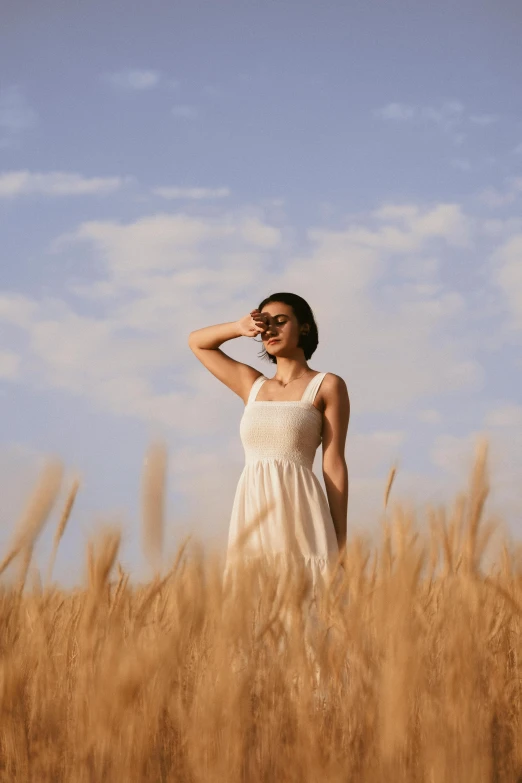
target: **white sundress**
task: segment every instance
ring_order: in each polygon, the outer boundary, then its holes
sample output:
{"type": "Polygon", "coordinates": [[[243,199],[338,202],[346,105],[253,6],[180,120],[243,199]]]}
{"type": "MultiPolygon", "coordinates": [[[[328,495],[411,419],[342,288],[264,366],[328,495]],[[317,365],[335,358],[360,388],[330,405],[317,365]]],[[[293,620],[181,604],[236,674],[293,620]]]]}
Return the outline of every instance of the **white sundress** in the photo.
{"type": "Polygon", "coordinates": [[[299,401],[257,401],[256,397],[261,386],[268,378],[262,374],[253,383],[240,424],[240,435],[245,453],[245,465],[238,481],[231,514],[224,577],[228,576],[233,569],[234,557],[242,559],[263,555],[283,557],[283,561],[289,554],[303,559],[311,571],[314,584],[336,561],[339,552],[335,530],[326,496],[312,468],[317,448],[321,444],[322,414],[314,404],[315,396],[326,373],[322,372],[312,378],[299,401]],[[238,547],[238,537],[266,510],[260,522],[238,547]]]}

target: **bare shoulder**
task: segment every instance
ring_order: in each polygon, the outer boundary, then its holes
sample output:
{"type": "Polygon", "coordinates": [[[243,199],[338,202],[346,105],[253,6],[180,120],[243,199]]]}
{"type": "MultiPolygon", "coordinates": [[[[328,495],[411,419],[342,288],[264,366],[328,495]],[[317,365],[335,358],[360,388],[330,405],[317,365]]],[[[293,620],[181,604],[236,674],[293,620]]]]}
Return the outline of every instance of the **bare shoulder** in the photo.
{"type": "Polygon", "coordinates": [[[326,373],[320,388],[324,388],[321,401],[324,418],[334,430],[341,432],[347,430],[350,417],[350,401],[346,383],[342,377],[333,373],[326,373]]]}
{"type": "Polygon", "coordinates": [[[348,391],[346,383],[342,377],[334,373],[327,372],[321,384],[320,389],[321,394],[319,401],[323,414],[328,410],[334,410],[338,408],[346,410],[349,417],[350,403],[348,391]]]}
{"type": "Polygon", "coordinates": [[[239,395],[246,406],[250,393],[254,384],[260,377],[264,377],[263,374],[254,368],[247,365],[248,369],[249,370],[245,370],[243,375],[241,392],[239,395]]]}
{"type": "Polygon", "coordinates": [[[342,377],[334,373],[327,372],[321,385],[324,395],[332,397],[340,394],[343,396],[348,396],[348,391],[346,383],[342,377]]]}

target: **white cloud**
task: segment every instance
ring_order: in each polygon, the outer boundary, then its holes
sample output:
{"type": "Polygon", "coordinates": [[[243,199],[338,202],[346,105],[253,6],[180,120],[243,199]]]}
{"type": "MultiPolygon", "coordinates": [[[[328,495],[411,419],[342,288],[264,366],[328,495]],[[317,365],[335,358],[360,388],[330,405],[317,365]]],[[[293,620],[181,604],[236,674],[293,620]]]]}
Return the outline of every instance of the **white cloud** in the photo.
{"type": "Polygon", "coordinates": [[[511,318],[511,326],[515,329],[522,329],[522,233],[509,237],[492,255],[491,260],[492,278],[503,291],[510,310],[511,318]]]}
{"type": "Polygon", "coordinates": [[[441,204],[436,207],[425,211],[410,222],[409,229],[417,239],[421,237],[424,239],[439,238],[446,240],[451,245],[458,247],[464,247],[469,246],[469,221],[463,214],[459,204],[441,204]]]}
{"type": "MultiPolygon", "coordinates": [[[[261,215],[242,211],[226,213],[216,218],[159,213],[127,224],[91,220],[55,242],[54,249],[72,252],[79,241],[91,247],[96,262],[103,261],[102,276],[88,284],[75,281],[75,293],[96,298],[99,307],[106,299],[105,316],[97,319],[78,315],[70,305],[54,300],[26,303],[25,330],[30,337],[33,362],[49,384],[91,396],[114,411],[163,422],[186,431],[211,421],[211,408],[206,419],[198,413],[199,398],[189,392],[155,393],[155,376],[169,367],[192,365],[185,336],[203,323],[225,321],[249,311],[267,291],[259,291],[264,279],[269,280],[271,290],[297,290],[312,301],[320,317],[322,362],[349,377],[357,410],[389,412],[429,394],[476,387],[481,381],[481,367],[469,353],[469,345],[461,350],[456,330],[462,329],[467,319],[466,304],[460,295],[430,280],[428,271],[418,284],[383,284],[394,254],[431,259],[426,268],[437,271],[433,251],[469,242],[466,218],[455,205],[440,205],[427,209],[382,207],[378,227],[370,227],[375,215],[351,225],[344,231],[310,230],[307,254],[296,257],[284,244],[281,228],[268,224],[261,215]],[[286,254],[283,264],[276,272],[271,253],[286,254]],[[383,223],[384,215],[394,215],[394,222],[383,223]],[[186,415],[179,418],[181,405],[186,415]],[[265,270],[273,267],[268,279],[265,270]]],[[[12,322],[18,310],[8,299],[3,302],[4,318],[12,322]]],[[[252,344],[242,340],[243,360],[253,361],[252,344]]],[[[220,387],[214,389],[224,407],[229,391],[220,387]]],[[[203,384],[212,383],[204,370],[200,369],[203,384]]]]}
{"type": "Polygon", "coordinates": [[[417,115],[417,110],[412,106],[401,103],[393,102],[375,111],[375,113],[385,119],[396,120],[400,121],[413,119],[417,115]]]}
{"type": "Polygon", "coordinates": [[[388,222],[377,231],[355,226],[350,230],[349,238],[367,246],[379,247],[388,252],[417,252],[428,242],[434,239],[442,239],[454,246],[465,247],[470,245],[470,221],[463,213],[460,205],[453,203],[443,203],[424,210],[415,205],[407,204],[403,205],[387,204],[370,213],[381,222],[388,222]],[[394,224],[400,224],[400,229],[394,224]]]}
{"type": "Polygon", "coordinates": [[[492,114],[480,114],[476,115],[470,115],[469,120],[473,123],[480,126],[488,126],[497,123],[500,119],[498,115],[492,114]]]}
{"type": "Polygon", "coordinates": [[[0,198],[13,198],[25,195],[63,196],[78,195],[102,195],[113,192],[121,188],[130,181],[130,178],[114,177],[94,177],[88,178],[76,173],[56,171],[44,173],[32,172],[25,170],[19,170],[0,173],[0,198]]]}
{"type": "MultiPolygon", "coordinates": [[[[436,126],[444,133],[450,136],[456,144],[460,144],[466,139],[462,129],[467,122],[473,126],[485,126],[490,125],[498,121],[499,117],[493,114],[466,114],[464,105],[459,100],[447,100],[437,105],[420,106],[396,102],[392,102],[374,111],[374,115],[389,121],[403,123],[412,123],[422,126],[436,126]]],[[[463,163],[462,159],[455,159],[452,165],[467,170],[467,160],[463,163]]]]}
{"type": "Polygon", "coordinates": [[[514,217],[509,217],[504,219],[498,218],[492,218],[486,219],[480,224],[479,229],[484,236],[496,239],[499,238],[506,238],[518,232],[522,232],[522,218],[514,217]]]}
{"type": "MultiPolygon", "coordinates": [[[[280,231],[252,215],[228,216],[213,218],[198,218],[179,213],[159,213],[141,218],[127,225],[108,221],[92,221],[84,223],[75,231],[58,238],[53,245],[55,249],[78,242],[86,242],[92,245],[106,262],[110,276],[119,278],[125,287],[154,285],[154,280],[143,280],[143,275],[161,272],[183,271],[191,275],[196,273],[210,242],[222,243],[221,251],[234,248],[238,249],[251,247],[263,249],[275,248],[281,239],[280,231]]],[[[204,274],[199,276],[198,282],[203,284],[208,262],[199,267],[204,274]]],[[[208,270],[208,280],[212,279],[212,270],[208,270]]]]}
{"type": "Polygon", "coordinates": [[[465,116],[463,103],[453,100],[444,102],[438,106],[417,106],[401,103],[390,103],[374,111],[375,115],[383,119],[395,122],[410,122],[421,125],[435,125],[443,132],[452,136],[455,143],[461,143],[465,135],[455,130],[462,125],[465,116]]]}
{"type": "Polygon", "coordinates": [[[195,187],[187,188],[171,186],[157,187],[151,190],[154,194],[159,196],[168,200],[178,200],[176,199],[191,200],[218,199],[229,197],[230,193],[230,189],[226,187],[215,188],[195,187]]]}
{"type": "Polygon", "coordinates": [[[191,105],[183,104],[174,106],[171,110],[171,114],[175,117],[183,119],[194,119],[197,115],[197,111],[195,107],[191,105]]]}
{"type": "Polygon", "coordinates": [[[376,218],[381,221],[404,222],[412,222],[420,213],[420,207],[415,204],[397,204],[389,203],[381,206],[371,213],[376,218]]]}
{"type": "Polygon", "coordinates": [[[431,283],[436,277],[440,269],[441,264],[439,259],[435,257],[411,256],[407,256],[398,260],[397,273],[406,279],[410,279],[420,283],[431,283]]]}
{"type": "Polygon", "coordinates": [[[280,230],[267,224],[255,217],[251,217],[243,220],[238,227],[238,233],[245,242],[254,246],[267,249],[272,249],[278,246],[281,240],[281,234],[280,230]]]}
{"type": "Polygon", "coordinates": [[[427,106],[419,108],[420,116],[424,119],[437,125],[445,132],[450,132],[457,125],[461,122],[464,111],[464,107],[461,102],[455,100],[443,102],[439,107],[427,106]]]}
{"type": "MultiPolygon", "coordinates": [[[[218,218],[195,218],[180,214],[162,214],[143,218],[127,225],[103,221],[84,223],[77,230],[58,239],[53,250],[72,252],[79,241],[92,247],[94,257],[104,263],[102,277],[89,284],[76,281],[72,287],[77,295],[94,298],[99,308],[101,291],[107,300],[106,313],[98,318],[81,315],[69,304],[54,298],[22,302],[22,310],[14,298],[6,294],[0,300],[0,320],[20,327],[27,335],[29,350],[25,352],[23,378],[37,378],[46,385],[89,397],[96,404],[119,415],[133,416],[187,434],[209,432],[222,427],[213,407],[202,403],[202,396],[195,396],[193,387],[182,391],[157,391],[156,379],[193,363],[193,357],[186,344],[188,333],[206,319],[222,320],[223,302],[233,302],[246,287],[253,289],[268,252],[272,252],[280,241],[280,230],[264,223],[261,217],[247,210],[222,215],[218,218]]],[[[237,402],[222,388],[219,406],[224,416],[237,408],[237,402]]],[[[238,318],[247,305],[232,305],[238,318]]]]}
{"type": "Polygon", "coordinates": [[[5,351],[0,349],[0,378],[12,380],[18,377],[21,360],[18,355],[11,351],[5,351]]]}
{"type": "Polygon", "coordinates": [[[158,71],[150,69],[124,69],[120,71],[105,75],[104,79],[108,81],[112,86],[118,89],[130,91],[142,91],[152,89],[158,85],[161,77],[161,75],[158,71]]]}
{"type": "Polygon", "coordinates": [[[484,431],[471,433],[465,437],[446,434],[437,436],[431,451],[431,458],[434,465],[446,472],[454,475],[457,474],[461,477],[468,471],[473,445],[478,437],[484,434],[484,431]]]}
{"type": "Polygon", "coordinates": [[[12,292],[0,292],[0,322],[27,329],[33,318],[37,316],[39,308],[38,304],[34,299],[12,292]]]}
{"type": "Polygon", "coordinates": [[[522,432],[522,405],[511,403],[505,403],[489,411],[484,420],[487,427],[521,428],[522,432]]]}
{"type": "Polygon", "coordinates": [[[510,204],[517,200],[522,192],[522,177],[508,177],[505,181],[505,187],[503,191],[492,187],[482,190],[478,195],[479,200],[491,208],[502,207],[510,204]]]}

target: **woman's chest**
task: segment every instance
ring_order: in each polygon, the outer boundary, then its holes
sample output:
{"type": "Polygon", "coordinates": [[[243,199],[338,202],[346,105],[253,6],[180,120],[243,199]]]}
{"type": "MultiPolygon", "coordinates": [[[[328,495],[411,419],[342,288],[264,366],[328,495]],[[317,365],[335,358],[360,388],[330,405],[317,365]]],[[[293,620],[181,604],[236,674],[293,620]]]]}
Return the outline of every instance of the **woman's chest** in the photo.
{"type": "Polygon", "coordinates": [[[240,425],[240,434],[245,447],[251,444],[270,443],[295,448],[316,448],[321,440],[322,416],[319,410],[311,403],[259,401],[246,406],[240,425]]]}

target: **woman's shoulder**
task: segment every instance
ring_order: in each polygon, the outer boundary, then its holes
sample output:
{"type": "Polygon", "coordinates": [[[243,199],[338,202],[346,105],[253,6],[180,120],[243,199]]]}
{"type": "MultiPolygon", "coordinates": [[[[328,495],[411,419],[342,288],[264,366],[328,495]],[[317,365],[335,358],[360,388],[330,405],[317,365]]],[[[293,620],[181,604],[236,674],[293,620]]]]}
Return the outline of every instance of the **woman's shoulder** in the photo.
{"type": "Polygon", "coordinates": [[[343,381],[342,377],[332,372],[328,371],[322,371],[319,373],[325,376],[325,380],[329,379],[329,382],[336,382],[332,379],[337,379],[337,381],[343,381]]]}
{"type": "Polygon", "coordinates": [[[339,375],[335,373],[326,371],[328,372],[323,372],[324,378],[321,384],[323,389],[332,391],[333,393],[341,391],[347,391],[347,386],[345,380],[339,375]]]}

